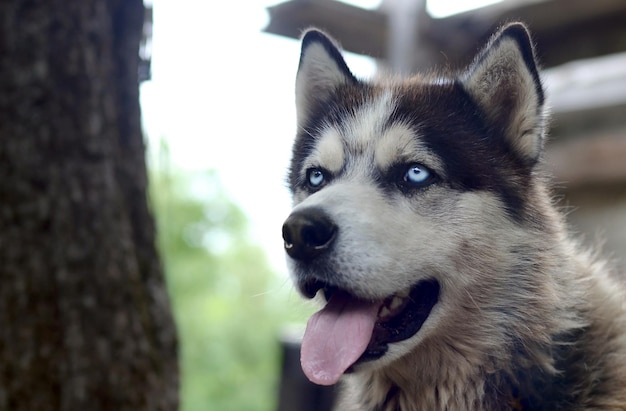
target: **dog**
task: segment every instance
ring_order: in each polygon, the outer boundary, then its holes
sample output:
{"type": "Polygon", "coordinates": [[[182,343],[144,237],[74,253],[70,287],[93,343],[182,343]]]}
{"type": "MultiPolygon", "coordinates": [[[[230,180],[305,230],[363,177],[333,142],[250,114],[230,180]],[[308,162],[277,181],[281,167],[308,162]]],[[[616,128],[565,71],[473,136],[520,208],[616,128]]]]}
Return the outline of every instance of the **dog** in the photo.
{"type": "Polygon", "coordinates": [[[308,379],[319,385],[343,384],[336,409],[345,411],[490,410],[626,410],[626,297],[618,277],[571,237],[550,193],[550,182],[542,162],[548,112],[532,39],[525,24],[513,22],[501,27],[469,66],[459,72],[361,80],[352,75],[335,40],[317,28],[304,32],[296,81],[297,132],[287,179],[295,206],[281,228],[289,269],[297,290],[307,298],[317,297],[325,307],[310,318],[301,345],[301,365],[308,379]]]}

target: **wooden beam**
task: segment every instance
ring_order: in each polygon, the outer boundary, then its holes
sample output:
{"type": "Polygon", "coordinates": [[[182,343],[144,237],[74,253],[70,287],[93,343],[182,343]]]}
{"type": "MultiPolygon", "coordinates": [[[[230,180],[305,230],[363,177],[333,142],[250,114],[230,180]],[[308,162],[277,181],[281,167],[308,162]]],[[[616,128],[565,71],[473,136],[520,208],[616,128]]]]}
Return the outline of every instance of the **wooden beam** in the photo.
{"type": "Polygon", "coordinates": [[[345,50],[381,59],[387,58],[388,32],[387,14],[379,11],[362,9],[348,4],[332,0],[292,0],[269,7],[270,23],[264,30],[268,32],[293,38],[299,38],[303,30],[313,26],[324,30],[337,39],[345,50]]]}
{"type": "Polygon", "coordinates": [[[441,19],[433,19],[428,27],[424,27],[420,34],[426,42],[447,55],[439,59],[438,63],[447,62],[455,65],[464,64],[472,59],[478,49],[503,22],[518,20],[526,22],[532,31],[542,65],[548,67],[559,65],[576,59],[589,58],[626,51],[626,0],[545,0],[544,1],[524,2],[507,1],[441,19]]]}
{"type": "MultiPolygon", "coordinates": [[[[427,64],[418,64],[422,67],[442,65],[456,66],[467,63],[498,25],[505,21],[522,20],[529,24],[537,44],[540,57],[544,67],[554,66],[576,59],[589,58],[619,52],[626,51],[626,0],[551,0],[524,2],[510,0],[504,2],[440,19],[424,18],[418,22],[418,44],[426,45],[430,53],[422,59],[428,59],[427,64]]],[[[346,50],[383,59],[388,57],[389,24],[385,12],[377,10],[367,10],[332,0],[290,0],[269,8],[270,22],[265,31],[298,39],[302,30],[313,25],[327,30],[340,41],[346,50]]]]}
{"type": "Polygon", "coordinates": [[[624,184],[626,178],[626,128],[600,134],[596,133],[588,136],[566,141],[556,142],[549,146],[546,155],[546,165],[555,178],[556,183],[571,188],[594,185],[624,184]]]}

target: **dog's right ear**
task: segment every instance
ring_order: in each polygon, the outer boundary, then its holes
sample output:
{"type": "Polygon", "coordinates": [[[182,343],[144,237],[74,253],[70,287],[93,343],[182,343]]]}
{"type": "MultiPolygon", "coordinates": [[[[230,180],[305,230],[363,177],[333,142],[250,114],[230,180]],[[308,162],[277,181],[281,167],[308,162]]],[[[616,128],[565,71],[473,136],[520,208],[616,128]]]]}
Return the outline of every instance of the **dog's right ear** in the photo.
{"type": "Polygon", "coordinates": [[[296,97],[297,121],[299,126],[304,126],[316,105],[326,100],[337,87],[344,84],[357,83],[356,79],[347,66],[336,43],[327,35],[316,29],[309,29],[302,37],[300,61],[296,81],[296,97]]]}

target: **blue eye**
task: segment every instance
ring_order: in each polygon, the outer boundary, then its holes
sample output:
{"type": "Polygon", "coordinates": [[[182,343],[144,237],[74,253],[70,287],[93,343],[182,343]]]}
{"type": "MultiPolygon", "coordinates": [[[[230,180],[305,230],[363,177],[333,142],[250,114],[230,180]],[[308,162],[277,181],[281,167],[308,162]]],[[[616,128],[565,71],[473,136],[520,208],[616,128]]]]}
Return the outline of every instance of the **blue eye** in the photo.
{"type": "Polygon", "coordinates": [[[307,176],[308,184],[312,187],[316,188],[321,186],[325,181],[325,175],[323,171],[321,169],[317,168],[312,168],[307,171],[307,176]]]}
{"type": "Polygon", "coordinates": [[[406,171],[403,177],[405,183],[420,185],[428,181],[431,176],[429,170],[422,166],[417,164],[412,164],[406,171]]]}
{"type": "Polygon", "coordinates": [[[405,164],[399,164],[392,169],[392,178],[395,184],[400,190],[406,194],[425,188],[439,181],[438,176],[428,168],[418,163],[409,163],[405,164]]]}

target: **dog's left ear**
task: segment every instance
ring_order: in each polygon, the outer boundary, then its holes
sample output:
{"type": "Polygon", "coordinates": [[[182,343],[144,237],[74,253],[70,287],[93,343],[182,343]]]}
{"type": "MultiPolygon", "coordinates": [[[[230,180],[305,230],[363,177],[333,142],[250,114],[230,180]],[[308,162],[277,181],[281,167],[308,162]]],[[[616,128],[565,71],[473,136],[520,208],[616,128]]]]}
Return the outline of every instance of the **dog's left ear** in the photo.
{"type": "Polygon", "coordinates": [[[539,157],[543,147],[544,111],[544,92],[538,72],[534,50],[529,32],[523,23],[512,23],[505,26],[495,34],[484,50],[480,53],[461,80],[467,90],[476,100],[487,116],[493,129],[505,137],[516,154],[529,166],[533,165],[539,157]]]}

